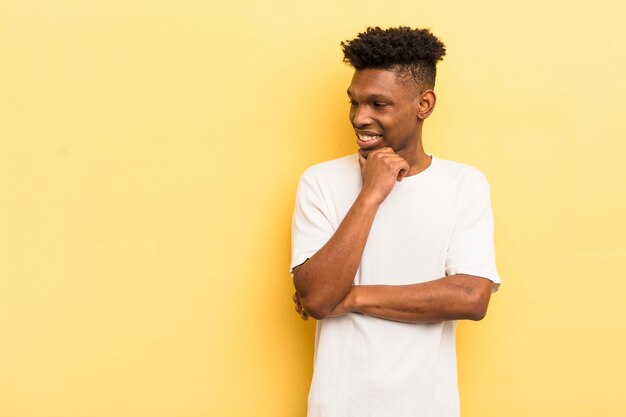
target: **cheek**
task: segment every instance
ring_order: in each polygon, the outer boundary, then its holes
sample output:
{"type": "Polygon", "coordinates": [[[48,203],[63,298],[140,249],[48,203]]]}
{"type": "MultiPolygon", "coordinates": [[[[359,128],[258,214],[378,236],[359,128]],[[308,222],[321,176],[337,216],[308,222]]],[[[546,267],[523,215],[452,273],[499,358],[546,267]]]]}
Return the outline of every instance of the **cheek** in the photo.
{"type": "Polygon", "coordinates": [[[398,124],[400,125],[406,130],[411,130],[415,128],[417,124],[417,117],[412,114],[414,113],[407,112],[407,113],[402,115],[401,122],[398,124]]]}
{"type": "Polygon", "coordinates": [[[408,117],[404,116],[395,119],[387,124],[386,132],[396,140],[403,141],[409,138],[412,138],[415,134],[415,123],[408,117]]]}

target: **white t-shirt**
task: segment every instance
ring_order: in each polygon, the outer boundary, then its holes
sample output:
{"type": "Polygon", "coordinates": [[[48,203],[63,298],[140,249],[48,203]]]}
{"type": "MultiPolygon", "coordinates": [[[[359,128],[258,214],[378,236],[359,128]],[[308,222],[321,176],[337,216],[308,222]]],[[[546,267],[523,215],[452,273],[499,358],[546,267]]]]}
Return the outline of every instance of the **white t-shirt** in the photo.
{"type": "MultiPolygon", "coordinates": [[[[309,395],[308,417],[459,417],[455,341],[456,320],[431,324],[410,324],[351,313],[344,316],[318,321],[315,346],[314,372],[309,395]]],[[[493,223],[488,182],[480,170],[465,164],[433,157],[427,169],[396,184],[377,212],[354,281],[354,285],[404,285],[434,280],[444,276],[463,273],[484,277],[493,281],[493,292],[499,288],[500,279],[496,269],[493,239],[493,223]]],[[[292,224],[292,268],[303,263],[320,249],[335,232],[361,190],[362,180],[357,153],[310,167],[300,178],[292,224]]]]}

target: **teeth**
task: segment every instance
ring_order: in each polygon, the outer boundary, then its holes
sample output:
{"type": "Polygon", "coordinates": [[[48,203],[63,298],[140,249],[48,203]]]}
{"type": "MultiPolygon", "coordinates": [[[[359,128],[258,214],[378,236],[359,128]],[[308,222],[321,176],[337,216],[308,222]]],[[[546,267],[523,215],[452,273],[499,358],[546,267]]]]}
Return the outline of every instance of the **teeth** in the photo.
{"type": "Polygon", "coordinates": [[[367,142],[379,139],[380,138],[382,138],[382,135],[375,135],[371,136],[363,135],[358,135],[360,140],[364,142],[367,142]]]}

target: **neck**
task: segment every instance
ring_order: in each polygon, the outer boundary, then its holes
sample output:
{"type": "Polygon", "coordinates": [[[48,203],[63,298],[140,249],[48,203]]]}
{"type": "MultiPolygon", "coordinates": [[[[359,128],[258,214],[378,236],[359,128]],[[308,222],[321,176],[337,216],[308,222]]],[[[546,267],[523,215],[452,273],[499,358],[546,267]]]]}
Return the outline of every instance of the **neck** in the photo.
{"type": "Polygon", "coordinates": [[[415,147],[410,149],[406,148],[398,151],[397,153],[404,158],[408,162],[410,167],[408,172],[406,176],[410,176],[415,175],[423,171],[429,167],[431,163],[432,157],[426,154],[423,148],[422,144],[421,137],[415,142],[417,142],[415,147]]]}

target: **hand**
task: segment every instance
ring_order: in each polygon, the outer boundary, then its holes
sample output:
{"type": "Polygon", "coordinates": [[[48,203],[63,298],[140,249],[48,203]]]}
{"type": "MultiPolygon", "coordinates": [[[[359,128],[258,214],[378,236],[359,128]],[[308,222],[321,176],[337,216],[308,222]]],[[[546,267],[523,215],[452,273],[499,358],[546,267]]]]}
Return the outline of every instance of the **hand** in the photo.
{"type": "Polygon", "coordinates": [[[363,180],[362,192],[371,197],[379,204],[383,202],[389,194],[397,181],[401,181],[404,176],[408,173],[410,167],[407,161],[396,153],[389,146],[381,149],[371,152],[366,159],[359,154],[359,159],[363,180]]]}
{"type": "Polygon", "coordinates": [[[295,310],[300,316],[304,321],[308,320],[309,316],[304,310],[301,303],[299,295],[296,291],[292,298],[295,304],[295,310]]]}

